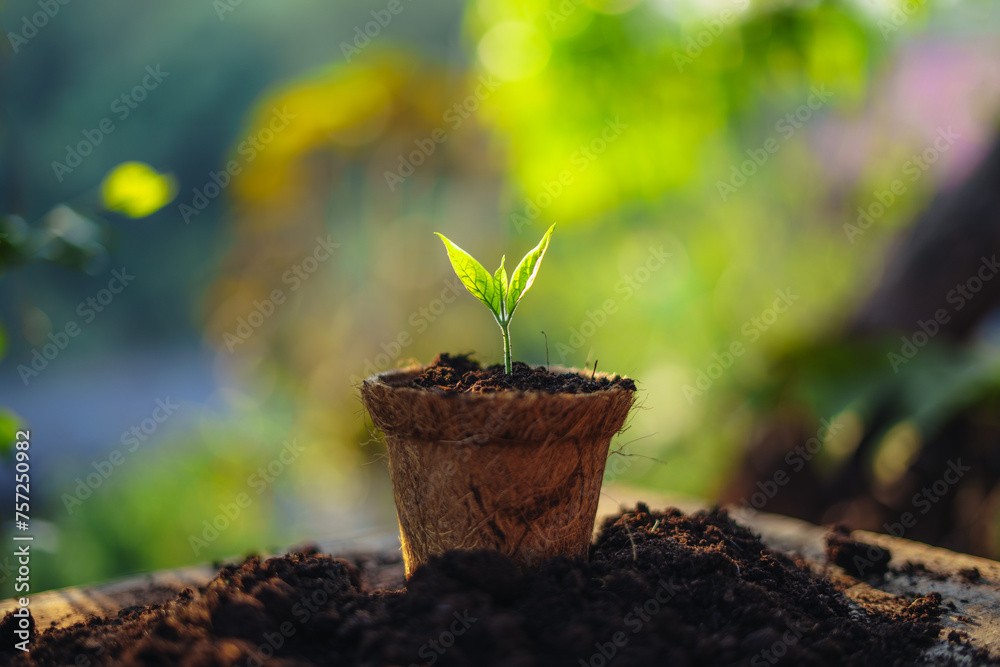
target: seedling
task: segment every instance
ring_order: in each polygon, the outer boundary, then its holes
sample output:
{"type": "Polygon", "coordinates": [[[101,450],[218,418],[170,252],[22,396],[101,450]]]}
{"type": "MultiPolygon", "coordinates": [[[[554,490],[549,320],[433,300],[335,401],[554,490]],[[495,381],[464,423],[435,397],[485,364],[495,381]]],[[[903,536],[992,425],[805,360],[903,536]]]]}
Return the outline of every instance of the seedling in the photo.
{"type": "Polygon", "coordinates": [[[497,323],[500,327],[503,335],[505,373],[512,373],[509,325],[518,304],[533,283],[555,225],[554,223],[546,232],[538,245],[523,258],[509,279],[504,266],[506,256],[502,257],[500,266],[492,276],[477,260],[440,233],[435,233],[443,242],[454,270],[465,287],[491,310],[497,323]]]}

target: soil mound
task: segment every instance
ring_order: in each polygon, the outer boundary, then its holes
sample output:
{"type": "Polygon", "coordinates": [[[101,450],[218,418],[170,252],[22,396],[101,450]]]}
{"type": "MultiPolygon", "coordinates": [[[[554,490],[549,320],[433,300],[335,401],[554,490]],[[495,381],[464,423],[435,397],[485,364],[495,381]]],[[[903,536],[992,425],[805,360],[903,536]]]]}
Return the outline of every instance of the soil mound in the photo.
{"type": "MultiPolygon", "coordinates": [[[[587,562],[556,557],[534,572],[523,573],[502,555],[489,551],[449,552],[415,571],[406,590],[368,590],[364,571],[349,562],[306,551],[264,561],[253,556],[239,566],[223,567],[216,579],[199,591],[187,590],[165,605],[125,609],[116,616],[41,633],[29,654],[6,655],[12,665],[410,665],[601,666],[720,665],[914,665],[939,634],[939,595],[899,600],[896,607],[865,608],[847,600],[830,582],[780,554],[769,551],[751,531],[733,522],[723,510],[686,515],[674,509],[654,513],[641,503],[635,510],[607,520],[587,562]]],[[[977,665],[987,662],[986,656],[973,656],[977,665]]]]}

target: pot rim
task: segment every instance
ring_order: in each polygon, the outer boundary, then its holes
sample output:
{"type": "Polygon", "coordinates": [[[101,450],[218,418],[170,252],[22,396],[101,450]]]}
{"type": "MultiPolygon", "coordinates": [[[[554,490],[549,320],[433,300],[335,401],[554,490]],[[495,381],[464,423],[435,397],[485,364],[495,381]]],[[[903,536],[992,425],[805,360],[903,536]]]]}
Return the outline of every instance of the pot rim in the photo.
{"type": "MultiPolygon", "coordinates": [[[[396,385],[386,381],[388,379],[408,375],[415,375],[426,368],[427,364],[414,363],[407,366],[388,370],[373,374],[362,381],[361,385],[375,386],[403,394],[411,394],[429,397],[436,397],[473,402],[478,401],[495,401],[529,397],[547,397],[577,400],[600,397],[624,392],[635,393],[639,390],[631,390],[617,386],[585,393],[550,392],[538,390],[501,390],[494,392],[461,392],[449,393],[396,385]]],[[[547,366],[548,370],[563,373],[583,374],[590,370],[555,365],[547,366]]],[[[631,379],[624,375],[600,371],[595,374],[608,379],[616,378],[631,379]]]]}

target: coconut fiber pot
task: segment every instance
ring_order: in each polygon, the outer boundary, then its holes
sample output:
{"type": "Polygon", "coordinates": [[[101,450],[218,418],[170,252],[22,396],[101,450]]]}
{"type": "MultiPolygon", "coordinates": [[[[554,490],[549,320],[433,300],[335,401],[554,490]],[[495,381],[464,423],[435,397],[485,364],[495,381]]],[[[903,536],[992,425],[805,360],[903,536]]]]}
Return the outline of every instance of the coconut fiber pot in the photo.
{"type": "MultiPolygon", "coordinates": [[[[523,568],[533,568],[556,554],[587,557],[611,438],[622,429],[635,399],[635,391],[617,387],[586,394],[504,391],[492,393],[446,393],[404,386],[423,369],[417,367],[373,375],[361,384],[362,399],[375,425],[384,432],[407,577],[431,556],[453,549],[491,549],[507,555],[523,568]]],[[[552,367],[557,372],[580,372],[552,367]]]]}

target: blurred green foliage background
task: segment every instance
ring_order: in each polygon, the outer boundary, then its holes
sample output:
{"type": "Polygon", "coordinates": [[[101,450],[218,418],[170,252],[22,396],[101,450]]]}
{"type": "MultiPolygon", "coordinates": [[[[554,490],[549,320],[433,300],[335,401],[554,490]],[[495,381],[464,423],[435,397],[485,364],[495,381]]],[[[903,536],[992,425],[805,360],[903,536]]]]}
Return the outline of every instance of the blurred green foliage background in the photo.
{"type": "MultiPolygon", "coordinates": [[[[39,2],[4,3],[0,174],[3,350],[0,401],[32,434],[36,590],[318,539],[360,539],[394,522],[382,450],[369,432],[353,384],[369,373],[448,352],[473,351],[488,364],[502,361],[500,332],[472,297],[458,290],[434,230],[444,233],[489,266],[527,251],[551,222],[559,223],[539,278],[511,327],[515,360],[593,366],[637,378],[645,404],[618,443],[635,456],[620,481],[713,499],[738,460],[756,415],[765,408],[772,361],[839,328],[877,280],[892,240],[934,196],[961,181],[993,140],[1000,101],[999,16],[989,1],[750,2],[746,0],[523,0],[240,3],[224,0],[149,5],[99,0],[62,5],[38,27],[39,2]],[[860,234],[857,212],[948,126],[960,137],[860,234]],[[72,321],[81,328],[41,369],[31,363],[72,321]],[[99,294],[122,267],[136,278],[104,305],[99,294]],[[279,457],[291,440],[302,447],[290,462],[279,457]],[[163,421],[157,399],[178,404],[163,421]],[[88,298],[102,306],[88,321],[88,298]]],[[[859,394],[820,382],[799,392],[822,415],[843,414],[859,394]]]]}

